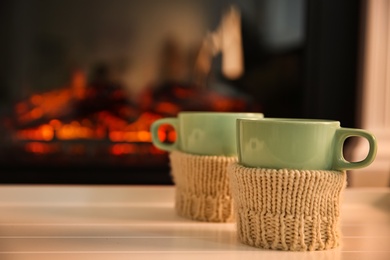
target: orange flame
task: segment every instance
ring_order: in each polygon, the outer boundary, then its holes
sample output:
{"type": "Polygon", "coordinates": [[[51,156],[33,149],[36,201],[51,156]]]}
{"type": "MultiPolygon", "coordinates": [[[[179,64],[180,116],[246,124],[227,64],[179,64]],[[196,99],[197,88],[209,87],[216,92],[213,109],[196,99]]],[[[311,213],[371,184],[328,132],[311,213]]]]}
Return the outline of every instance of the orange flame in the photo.
{"type": "MultiPolygon", "coordinates": [[[[137,115],[140,111],[128,106],[123,106],[112,112],[108,110],[96,112],[88,117],[82,117],[70,121],[65,118],[73,113],[71,104],[76,104],[88,94],[85,74],[77,70],[74,74],[69,87],[44,93],[32,95],[29,99],[17,103],[14,108],[17,123],[21,125],[31,125],[38,122],[46,122],[38,126],[15,130],[15,138],[19,140],[30,141],[25,147],[25,151],[37,154],[53,153],[57,148],[52,145],[60,141],[83,140],[107,140],[113,143],[109,151],[112,155],[145,154],[160,154],[164,152],[151,145],[151,138],[150,127],[153,122],[165,115],[174,115],[181,111],[180,105],[164,100],[152,105],[155,112],[144,112],[137,115]],[[136,117],[135,121],[129,120],[136,117]]],[[[215,111],[229,111],[236,110],[241,111],[245,106],[245,102],[237,99],[226,98],[216,94],[209,94],[203,97],[208,103],[211,109],[215,111]]],[[[171,126],[163,125],[158,129],[158,137],[163,142],[170,143],[175,142],[177,137],[175,131],[171,126]]],[[[175,87],[172,91],[177,98],[188,99],[197,94],[194,89],[175,87]]],[[[83,154],[86,149],[84,144],[76,145],[72,144],[71,153],[76,154],[83,154]]],[[[115,90],[112,94],[117,98],[121,98],[124,92],[115,90]]],[[[148,95],[143,98],[150,102],[154,101],[146,98],[153,96],[148,95]]],[[[148,110],[140,104],[141,109],[148,110]]]]}

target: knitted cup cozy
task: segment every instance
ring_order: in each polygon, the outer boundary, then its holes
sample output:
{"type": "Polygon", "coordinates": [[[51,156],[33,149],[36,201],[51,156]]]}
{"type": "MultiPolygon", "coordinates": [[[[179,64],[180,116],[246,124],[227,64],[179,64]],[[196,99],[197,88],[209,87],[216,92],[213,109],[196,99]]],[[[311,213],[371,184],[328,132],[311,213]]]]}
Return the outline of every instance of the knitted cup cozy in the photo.
{"type": "Polygon", "coordinates": [[[175,200],[175,208],[178,215],[195,220],[210,222],[229,222],[234,221],[234,213],[229,180],[227,173],[227,166],[231,163],[237,161],[237,157],[217,156],[209,156],[195,155],[177,151],[170,152],[171,173],[176,187],[175,200]]]}
{"type": "Polygon", "coordinates": [[[339,223],[341,194],[346,184],[346,175],[344,171],[270,169],[250,168],[235,163],[230,165],[228,169],[237,218],[237,227],[238,237],[241,242],[252,246],[267,249],[299,251],[307,251],[331,249],[339,246],[341,233],[339,223]]]}

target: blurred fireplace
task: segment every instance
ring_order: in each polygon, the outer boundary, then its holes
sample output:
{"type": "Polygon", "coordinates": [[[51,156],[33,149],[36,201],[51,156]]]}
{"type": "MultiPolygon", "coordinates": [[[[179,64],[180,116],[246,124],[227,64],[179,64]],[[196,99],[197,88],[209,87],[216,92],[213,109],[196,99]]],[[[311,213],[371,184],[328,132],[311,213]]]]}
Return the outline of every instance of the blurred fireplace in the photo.
{"type": "MultiPolygon", "coordinates": [[[[122,87],[109,81],[106,67],[99,66],[92,81],[88,82],[84,73],[80,71],[75,71],[69,84],[62,88],[42,93],[36,93],[13,104],[11,113],[2,119],[5,126],[0,141],[3,148],[0,153],[0,165],[12,172],[24,172],[35,177],[35,181],[43,181],[38,177],[46,172],[52,174],[52,181],[56,182],[60,179],[81,182],[85,179],[89,182],[99,182],[96,177],[100,174],[122,174],[121,180],[133,183],[171,183],[168,175],[161,172],[167,172],[168,160],[167,153],[158,149],[152,145],[149,130],[152,122],[162,117],[175,117],[179,111],[258,111],[258,107],[244,98],[225,95],[193,85],[182,85],[168,82],[152,89],[146,88],[140,96],[139,100],[136,104],[128,99],[122,87]],[[89,179],[79,175],[85,173],[94,177],[89,179]],[[62,173],[69,176],[60,176],[62,173]]],[[[173,142],[176,137],[174,130],[163,126],[158,134],[163,142],[173,142]]],[[[13,181],[21,177],[7,176],[3,176],[3,180],[13,181]]],[[[45,182],[50,182],[51,178],[45,175],[45,182]]],[[[104,183],[111,182],[108,175],[105,179],[104,183]]],[[[111,176],[116,184],[119,180],[111,176]]]]}
{"type": "MultiPolygon", "coordinates": [[[[81,1],[5,0],[0,3],[0,16],[4,21],[0,26],[0,33],[6,37],[0,43],[0,54],[4,61],[0,67],[0,97],[0,182],[13,183],[99,183],[166,184],[171,183],[167,153],[157,150],[150,142],[149,126],[156,119],[174,115],[183,110],[224,111],[251,111],[262,112],[269,117],[305,117],[341,120],[343,126],[355,127],[358,43],[360,15],[360,0],[349,4],[332,1],[320,1],[248,0],[234,1],[241,13],[242,53],[225,56],[220,55],[224,48],[231,49],[229,40],[216,40],[232,24],[223,27],[223,14],[232,1],[218,0],[183,1],[171,0],[123,1],[85,0],[81,1]],[[239,61],[241,55],[244,71],[226,59],[239,61]],[[197,63],[202,69],[195,74],[191,66],[197,63]],[[227,71],[233,72],[233,78],[226,75],[227,71]]],[[[169,143],[176,138],[172,129],[164,129],[159,135],[169,143]]]]}

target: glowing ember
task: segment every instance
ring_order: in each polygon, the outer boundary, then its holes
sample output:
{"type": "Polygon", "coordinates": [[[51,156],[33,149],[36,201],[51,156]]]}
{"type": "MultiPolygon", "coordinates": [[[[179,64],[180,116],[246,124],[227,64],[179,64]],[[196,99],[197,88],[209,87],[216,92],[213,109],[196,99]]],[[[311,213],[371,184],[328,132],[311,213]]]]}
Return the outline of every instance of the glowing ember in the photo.
{"type": "MultiPolygon", "coordinates": [[[[151,141],[150,125],[157,119],[167,116],[175,116],[182,110],[197,110],[228,111],[244,111],[247,107],[245,101],[237,98],[225,97],[215,93],[192,87],[185,87],[176,85],[166,86],[158,92],[147,89],[140,97],[137,107],[127,101],[123,91],[119,88],[103,86],[100,84],[88,86],[85,75],[80,71],[76,71],[69,86],[58,90],[33,95],[29,98],[14,105],[15,118],[12,131],[14,141],[24,141],[24,150],[29,153],[38,154],[47,154],[59,152],[76,155],[91,154],[91,149],[95,152],[101,146],[91,145],[95,143],[103,145],[108,153],[115,156],[134,155],[160,155],[166,153],[152,146],[151,141]]],[[[173,143],[176,139],[176,134],[172,126],[164,125],[159,130],[158,134],[161,142],[173,143]]]]}
{"type": "Polygon", "coordinates": [[[25,150],[28,152],[38,154],[46,154],[53,153],[58,151],[58,146],[40,142],[30,142],[25,145],[25,150]]]}

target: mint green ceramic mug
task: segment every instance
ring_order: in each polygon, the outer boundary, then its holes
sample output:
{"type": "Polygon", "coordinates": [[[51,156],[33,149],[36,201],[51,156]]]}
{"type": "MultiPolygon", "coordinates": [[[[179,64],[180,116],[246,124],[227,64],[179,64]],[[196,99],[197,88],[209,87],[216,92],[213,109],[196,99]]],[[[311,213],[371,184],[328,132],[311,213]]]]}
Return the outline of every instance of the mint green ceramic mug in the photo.
{"type": "Polygon", "coordinates": [[[212,155],[235,156],[237,155],[236,141],[236,120],[239,118],[263,118],[263,114],[259,113],[242,113],[220,112],[180,112],[177,117],[165,118],[157,120],[152,124],[151,129],[152,141],[154,145],[160,149],[168,151],[178,150],[188,153],[202,155],[212,155]],[[164,124],[172,125],[176,132],[176,141],[171,144],[161,142],[158,137],[158,128],[164,124]]]}
{"type": "Polygon", "coordinates": [[[375,137],[370,133],[360,129],[344,128],[340,127],[340,122],[327,120],[267,118],[262,120],[240,119],[237,120],[237,136],[238,162],[244,166],[251,167],[279,169],[333,170],[342,170],[360,168],[365,167],[372,163],[376,155],[377,145],[375,137]],[[343,155],[343,150],[344,142],[347,138],[353,136],[365,138],[369,143],[369,150],[365,159],[358,162],[350,162],[346,160],[343,155]]]}

